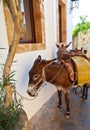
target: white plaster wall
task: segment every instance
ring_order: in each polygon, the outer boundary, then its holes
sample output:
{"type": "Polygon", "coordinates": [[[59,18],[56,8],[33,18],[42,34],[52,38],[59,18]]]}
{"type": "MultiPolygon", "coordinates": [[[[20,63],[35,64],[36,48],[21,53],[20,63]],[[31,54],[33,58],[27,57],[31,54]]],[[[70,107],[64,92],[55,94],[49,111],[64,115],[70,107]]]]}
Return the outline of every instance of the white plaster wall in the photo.
{"type": "MultiPolygon", "coordinates": [[[[16,72],[15,77],[13,77],[17,80],[16,83],[16,88],[17,92],[18,92],[23,96],[29,99],[30,99],[30,96],[27,94],[26,89],[27,91],[28,82],[29,76],[28,78],[28,73],[32,66],[34,61],[38,55],[41,55],[43,59],[51,59],[55,57],[56,57],[56,48],[55,44],[56,38],[56,0],[44,0],[45,8],[45,22],[46,40],[46,49],[44,50],[28,52],[24,53],[16,54],[14,60],[16,61],[18,61],[13,64],[12,70],[15,70],[16,72]]],[[[53,86],[49,84],[44,87],[42,87],[39,94],[37,98],[31,101],[32,100],[28,100],[24,99],[23,102],[23,107],[27,114],[28,118],[28,119],[32,118],[32,117],[41,107],[46,101],[48,101],[51,96],[56,92],[56,88],[53,86]]],[[[1,42],[0,44],[4,46],[4,47],[8,49],[8,44],[6,31],[5,22],[3,11],[1,4],[0,5],[0,42],[1,42]]],[[[7,51],[3,53],[2,52],[3,57],[6,57],[7,53],[7,51]]],[[[66,39],[69,41],[69,38],[66,39]]],[[[1,62],[2,64],[2,61],[0,57],[1,62]]],[[[69,36],[69,31],[68,34],[69,36]]]]}
{"type": "Polygon", "coordinates": [[[49,50],[49,53],[51,53],[51,57],[55,58],[56,57],[56,53],[57,49],[55,44],[56,42],[56,6],[57,0],[51,0],[47,1],[49,0],[44,0],[45,12],[45,25],[46,29],[45,27],[46,31],[46,36],[47,50],[49,50]]]}
{"type": "MultiPolygon", "coordinates": [[[[72,0],[67,0],[67,43],[72,42],[72,13],[70,11],[70,1],[72,0]]],[[[72,49],[72,43],[68,48],[68,50],[72,49]]]]}
{"type": "Polygon", "coordinates": [[[52,35],[53,39],[52,53],[53,57],[56,58],[57,56],[56,52],[57,52],[56,42],[57,40],[56,41],[57,35],[57,31],[56,33],[57,27],[57,18],[56,20],[57,16],[56,17],[57,10],[57,6],[58,0],[53,0],[51,7],[52,5],[52,17],[53,15],[52,19],[53,27],[52,26],[53,31],[52,29],[53,33],[53,37],[52,35]]]}
{"type": "MultiPolygon", "coordinates": [[[[5,62],[7,54],[8,49],[7,40],[7,34],[6,30],[5,19],[2,5],[2,2],[0,2],[0,48],[4,48],[5,49],[0,49],[0,65],[1,67],[3,63],[4,65],[5,63],[5,62]]],[[[0,78],[1,76],[2,78],[2,70],[0,66],[0,78]]]]}

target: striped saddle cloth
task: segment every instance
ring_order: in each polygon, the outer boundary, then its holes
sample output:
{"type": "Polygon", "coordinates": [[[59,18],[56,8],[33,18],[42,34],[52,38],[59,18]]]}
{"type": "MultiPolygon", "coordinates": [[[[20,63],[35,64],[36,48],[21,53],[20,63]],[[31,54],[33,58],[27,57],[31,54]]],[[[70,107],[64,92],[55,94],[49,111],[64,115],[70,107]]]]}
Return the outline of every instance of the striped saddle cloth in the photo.
{"type": "Polygon", "coordinates": [[[72,81],[74,81],[75,77],[74,79],[74,72],[71,64],[66,62],[64,62],[65,67],[67,68],[69,73],[70,79],[72,81]]]}

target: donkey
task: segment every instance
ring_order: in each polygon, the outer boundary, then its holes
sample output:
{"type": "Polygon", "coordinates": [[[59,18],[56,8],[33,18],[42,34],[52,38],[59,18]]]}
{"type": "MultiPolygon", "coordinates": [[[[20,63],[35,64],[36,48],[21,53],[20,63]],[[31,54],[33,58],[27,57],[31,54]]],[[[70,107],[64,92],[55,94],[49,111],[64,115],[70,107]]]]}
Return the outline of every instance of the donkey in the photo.
{"type": "Polygon", "coordinates": [[[30,96],[36,96],[40,88],[41,84],[45,81],[46,81],[56,86],[58,94],[59,102],[58,106],[61,107],[62,103],[62,90],[63,90],[65,94],[66,110],[66,111],[65,115],[68,119],[70,115],[70,110],[69,95],[69,87],[72,86],[72,81],[71,81],[69,76],[68,71],[64,64],[58,64],[58,62],[55,62],[53,61],[57,59],[49,60],[42,60],[41,56],[39,56],[35,61],[30,71],[29,72],[29,80],[27,92],[30,96]]]}

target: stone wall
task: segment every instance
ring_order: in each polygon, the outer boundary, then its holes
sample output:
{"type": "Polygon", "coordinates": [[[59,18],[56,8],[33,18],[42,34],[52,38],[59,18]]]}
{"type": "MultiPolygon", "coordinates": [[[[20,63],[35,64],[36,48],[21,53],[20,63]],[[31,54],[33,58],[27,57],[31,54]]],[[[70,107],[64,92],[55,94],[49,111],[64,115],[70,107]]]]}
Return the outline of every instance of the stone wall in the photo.
{"type": "Polygon", "coordinates": [[[81,49],[83,46],[83,51],[86,50],[87,50],[87,55],[90,59],[90,30],[89,28],[86,34],[84,34],[81,32],[79,32],[78,36],[73,38],[73,49],[78,48],[76,49],[81,49]]]}

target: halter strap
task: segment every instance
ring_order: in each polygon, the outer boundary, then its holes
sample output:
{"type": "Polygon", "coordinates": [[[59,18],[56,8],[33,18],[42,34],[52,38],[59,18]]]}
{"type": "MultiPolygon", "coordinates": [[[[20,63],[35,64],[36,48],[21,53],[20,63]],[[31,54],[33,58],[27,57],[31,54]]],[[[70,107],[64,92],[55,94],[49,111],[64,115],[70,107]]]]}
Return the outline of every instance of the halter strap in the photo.
{"type": "Polygon", "coordinates": [[[35,85],[36,87],[40,82],[44,81],[42,82],[46,81],[45,68],[54,62],[55,61],[52,61],[46,65],[42,68],[42,75],[40,79],[39,80],[35,85]]]}

